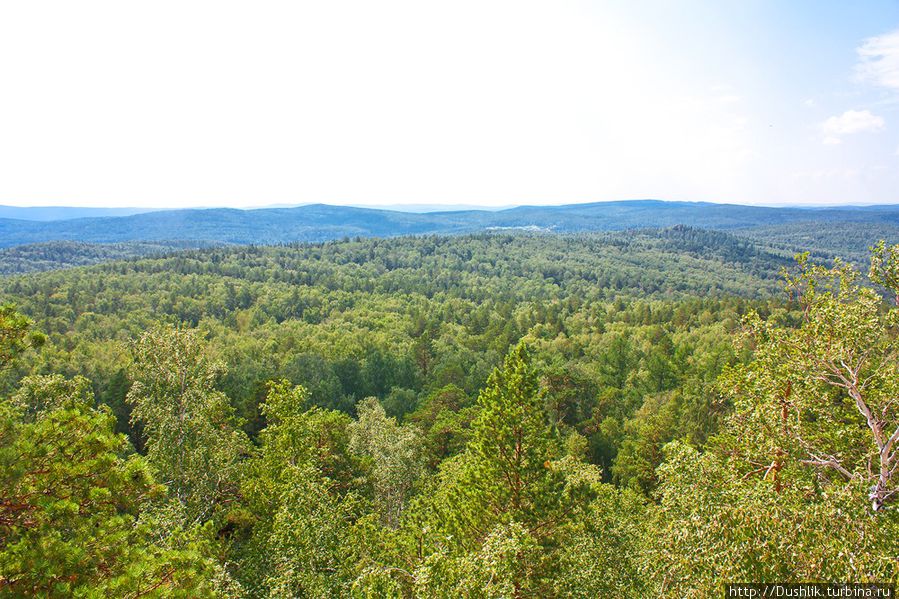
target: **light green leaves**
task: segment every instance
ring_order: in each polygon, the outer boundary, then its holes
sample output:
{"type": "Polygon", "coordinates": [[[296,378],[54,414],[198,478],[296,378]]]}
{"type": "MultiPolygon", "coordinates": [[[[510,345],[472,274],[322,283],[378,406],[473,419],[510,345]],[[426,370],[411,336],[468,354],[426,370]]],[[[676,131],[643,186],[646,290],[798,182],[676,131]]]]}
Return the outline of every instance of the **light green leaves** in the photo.
{"type": "Polygon", "coordinates": [[[247,447],[245,435],[236,428],[228,398],[214,387],[224,370],[222,364],[210,358],[197,331],[189,329],[158,327],[145,333],[133,344],[132,385],[126,399],[133,407],[131,418],[133,423],[142,427],[146,442],[147,458],[160,472],[174,497],[183,505],[187,521],[203,521],[211,517],[217,507],[230,498],[236,492],[238,460],[247,447]]]}
{"type": "Polygon", "coordinates": [[[350,450],[370,460],[370,474],[375,493],[375,499],[378,509],[385,524],[394,528],[398,526],[409,496],[424,469],[423,446],[419,429],[409,425],[400,426],[394,418],[387,417],[381,404],[374,398],[368,398],[357,403],[357,420],[350,425],[350,450]]]}

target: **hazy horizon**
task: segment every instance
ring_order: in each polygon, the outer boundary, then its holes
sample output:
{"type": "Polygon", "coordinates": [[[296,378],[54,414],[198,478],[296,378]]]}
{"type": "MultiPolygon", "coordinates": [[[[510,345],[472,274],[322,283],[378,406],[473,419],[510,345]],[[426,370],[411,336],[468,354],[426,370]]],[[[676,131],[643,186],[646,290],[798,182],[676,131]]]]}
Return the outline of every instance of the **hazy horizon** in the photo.
{"type": "Polygon", "coordinates": [[[524,207],[555,207],[609,203],[650,202],[727,205],[773,208],[829,209],[846,208],[858,208],[899,206],[899,201],[878,203],[749,203],[725,201],[697,200],[673,200],[661,198],[624,198],[618,199],[545,203],[529,202],[515,203],[500,205],[464,203],[413,203],[375,204],[341,203],[324,201],[249,205],[207,205],[157,206],[118,204],[105,205],[52,203],[42,204],[21,204],[0,202],[0,208],[48,210],[54,209],[128,211],[148,212],[153,211],[230,209],[243,210],[288,209],[316,205],[419,213],[449,211],[463,211],[472,210],[499,211],[524,207]]]}

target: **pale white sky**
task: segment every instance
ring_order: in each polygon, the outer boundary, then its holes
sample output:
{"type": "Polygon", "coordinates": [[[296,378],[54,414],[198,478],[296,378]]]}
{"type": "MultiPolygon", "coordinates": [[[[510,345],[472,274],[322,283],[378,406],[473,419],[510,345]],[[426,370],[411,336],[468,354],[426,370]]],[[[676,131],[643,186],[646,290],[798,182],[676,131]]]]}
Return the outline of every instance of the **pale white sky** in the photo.
{"type": "Polygon", "coordinates": [[[899,203],[899,3],[888,0],[853,3],[765,0],[746,2],[712,0],[579,2],[563,0],[328,1],[178,2],[0,0],[0,204],[110,206],[251,206],[319,202],[349,204],[549,204],[640,198],[768,204],[899,203]]]}

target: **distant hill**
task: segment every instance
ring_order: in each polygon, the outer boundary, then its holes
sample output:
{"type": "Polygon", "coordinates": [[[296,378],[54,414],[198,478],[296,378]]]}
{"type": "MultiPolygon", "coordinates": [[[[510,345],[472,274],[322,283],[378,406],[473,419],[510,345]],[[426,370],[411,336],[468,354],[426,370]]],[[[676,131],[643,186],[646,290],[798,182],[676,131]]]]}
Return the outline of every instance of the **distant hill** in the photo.
{"type": "MultiPolygon", "coordinates": [[[[642,200],[558,206],[529,206],[500,210],[463,210],[422,213],[317,204],[297,207],[247,210],[227,209],[188,209],[150,212],[138,214],[45,221],[0,218],[0,275],[57,269],[219,245],[272,245],[301,242],[320,242],[344,238],[393,237],[407,235],[524,232],[555,234],[644,230],[689,227],[734,234],[786,259],[800,251],[811,250],[815,258],[827,260],[839,256],[862,266],[867,260],[868,247],[880,239],[899,244],[899,206],[857,207],[815,209],[758,207],[701,203],[685,203],[642,200]]],[[[689,251],[698,256],[715,251],[710,237],[688,233],[689,251]]]]}
{"type": "Polygon", "coordinates": [[[358,208],[321,205],[312,205],[295,208],[245,210],[229,209],[190,209],[154,212],[120,217],[85,218],[47,222],[0,219],[0,247],[40,242],[66,240],[94,243],[113,243],[133,241],[159,241],[182,240],[244,244],[267,244],[300,241],[321,241],[350,236],[389,236],[418,233],[462,231],[467,227],[466,213],[418,214],[358,208]]]}
{"type": "Polygon", "coordinates": [[[39,221],[50,221],[91,217],[103,217],[124,216],[153,211],[153,209],[145,208],[102,208],[55,206],[49,206],[23,207],[0,205],[0,218],[39,221]]]}
{"type": "Polygon", "coordinates": [[[800,223],[872,223],[892,228],[899,225],[899,207],[812,209],[759,207],[719,204],[638,200],[558,206],[526,206],[497,211],[473,210],[419,213],[317,204],[298,207],[248,210],[226,209],[190,209],[149,212],[124,216],[109,216],[50,221],[0,219],[0,247],[61,240],[97,243],[192,241],[243,244],[265,244],[328,240],[346,237],[386,237],[412,234],[473,232],[492,229],[521,229],[560,232],[609,231],[628,229],[668,227],[679,224],[719,230],[737,230],[800,223]]]}

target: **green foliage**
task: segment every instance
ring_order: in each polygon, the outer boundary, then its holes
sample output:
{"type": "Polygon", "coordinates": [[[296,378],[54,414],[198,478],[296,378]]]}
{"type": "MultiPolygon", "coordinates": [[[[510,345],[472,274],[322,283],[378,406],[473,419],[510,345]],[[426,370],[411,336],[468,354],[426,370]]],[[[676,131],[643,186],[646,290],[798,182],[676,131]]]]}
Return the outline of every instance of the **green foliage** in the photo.
{"type": "MultiPolygon", "coordinates": [[[[653,528],[659,532],[647,551],[652,582],[668,596],[703,597],[721,593],[723,582],[744,580],[889,582],[897,580],[897,516],[892,507],[896,492],[893,476],[899,425],[894,399],[899,395],[895,329],[898,308],[884,309],[881,298],[870,288],[860,286],[858,272],[839,261],[831,268],[810,264],[807,255],[800,255],[798,276],[787,276],[787,287],[800,310],[797,319],[745,317],[745,339],[755,350],[751,362],[727,371],[719,383],[735,404],[734,413],[702,453],[682,443],[669,444],[665,461],[660,470],[659,507],[653,514],[653,528]]],[[[871,270],[874,279],[891,288],[899,253],[886,251],[882,243],[875,249],[871,270]]]]}
{"type": "Polygon", "coordinates": [[[80,377],[70,381],[58,376],[26,378],[16,396],[0,401],[3,422],[0,426],[0,594],[16,596],[171,596],[194,597],[211,595],[214,565],[208,562],[200,545],[172,543],[173,530],[161,532],[141,517],[141,510],[165,493],[165,488],[155,483],[149,466],[142,457],[126,454],[126,439],[113,431],[114,419],[106,407],[95,408],[88,381],[80,377]]]}
{"type": "Polygon", "coordinates": [[[892,245],[887,247],[884,240],[880,240],[875,246],[871,248],[871,262],[869,272],[869,277],[873,282],[882,286],[893,292],[895,298],[899,304],[899,245],[892,245]]]}
{"type": "Polygon", "coordinates": [[[495,369],[478,398],[479,413],[472,424],[472,436],[458,462],[459,473],[444,469],[441,473],[445,482],[437,494],[440,501],[433,506],[443,530],[451,536],[453,545],[470,548],[498,525],[514,521],[536,530],[555,507],[555,497],[564,483],[550,467],[549,460],[553,457],[550,434],[536,373],[531,366],[526,346],[521,342],[506,357],[502,367],[495,369]]]}
{"type": "Polygon", "coordinates": [[[406,503],[423,469],[420,435],[416,429],[398,425],[394,419],[387,417],[384,409],[375,398],[368,398],[356,405],[357,420],[350,425],[350,450],[367,458],[370,464],[370,473],[376,505],[385,524],[394,528],[398,526],[406,503]]]}
{"type": "Polygon", "coordinates": [[[259,435],[260,445],[246,466],[240,510],[230,516],[230,534],[234,539],[231,556],[241,565],[236,574],[251,597],[281,597],[285,596],[328,597],[346,595],[352,582],[355,564],[352,522],[358,515],[360,500],[355,491],[358,466],[348,448],[350,419],[345,415],[316,408],[307,409],[308,392],[285,381],[270,383],[263,410],[268,423],[259,435]]]}
{"type": "Polygon", "coordinates": [[[547,485],[553,485],[552,477],[547,475],[550,452],[550,437],[536,373],[529,363],[528,351],[524,343],[519,343],[505,358],[503,366],[493,372],[478,399],[480,412],[473,423],[473,436],[468,446],[468,454],[471,458],[475,484],[488,512],[508,511],[512,519],[531,523],[537,520],[544,509],[543,501],[552,494],[547,485]]]}
{"type": "Polygon", "coordinates": [[[214,388],[223,371],[223,365],[209,357],[196,331],[159,326],[145,333],[133,344],[132,385],[126,399],[133,407],[131,415],[132,421],[140,424],[145,435],[147,458],[165,476],[169,490],[183,507],[187,521],[202,521],[210,518],[219,505],[230,500],[236,491],[238,459],[246,449],[246,439],[233,425],[230,405],[226,396],[214,388]]]}
{"type": "Polygon", "coordinates": [[[407,421],[420,427],[423,432],[423,447],[430,467],[435,468],[442,461],[460,452],[464,447],[470,436],[470,424],[478,410],[464,391],[454,385],[448,385],[432,392],[423,400],[416,410],[407,417],[407,421]]]}
{"type": "Polygon", "coordinates": [[[40,347],[45,341],[44,335],[32,329],[32,321],[16,310],[14,305],[6,304],[0,306],[0,371],[12,365],[14,360],[24,351],[31,347],[40,347]]]}
{"type": "Polygon", "coordinates": [[[661,472],[660,505],[649,525],[653,538],[646,554],[651,583],[666,597],[707,597],[723,594],[723,584],[729,581],[769,581],[796,582],[812,580],[865,582],[887,582],[896,580],[896,517],[872,519],[858,499],[858,487],[837,485],[817,490],[812,484],[784,483],[779,488],[768,478],[748,475],[746,463],[715,452],[702,454],[682,444],[672,444],[661,472]]]}
{"type": "Polygon", "coordinates": [[[424,496],[407,522],[412,530],[425,533],[418,541],[421,558],[413,575],[413,591],[419,596],[445,596],[488,597],[545,595],[553,593],[554,568],[573,524],[588,514],[591,503],[602,486],[598,469],[579,460],[586,451],[586,440],[569,437],[568,445],[574,455],[560,456],[561,440],[554,437],[548,424],[541,391],[525,343],[520,343],[508,353],[502,366],[493,371],[478,399],[479,413],[472,424],[472,435],[463,454],[443,462],[433,490],[424,496]]]}
{"type": "Polygon", "coordinates": [[[414,592],[417,597],[476,597],[493,598],[532,596],[539,591],[528,584],[541,560],[541,550],[538,543],[525,527],[513,520],[506,524],[500,524],[488,533],[477,552],[456,557],[443,554],[432,555],[416,570],[414,592]]]}
{"type": "Polygon", "coordinates": [[[323,597],[346,596],[354,573],[354,540],[351,533],[351,522],[354,515],[346,503],[341,502],[329,492],[329,481],[312,468],[290,467],[285,475],[279,499],[280,506],[274,514],[270,535],[266,538],[265,543],[271,569],[262,583],[268,589],[268,597],[323,597]]]}
{"type": "Polygon", "coordinates": [[[814,222],[809,219],[810,215],[806,210],[806,217],[799,222],[757,226],[743,230],[739,233],[758,243],[762,243],[772,251],[787,256],[793,256],[798,251],[809,251],[815,261],[827,262],[839,257],[860,266],[866,263],[870,256],[870,247],[875,240],[882,239],[899,241],[899,229],[894,222],[853,222],[844,218],[829,222],[814,222]]]}
{"type": "MultiPolygon", "coordinates": [[[[858,285],[858,272],[841,262],[829,269],[809,264],[802,255],[799,276],[788,278],[788,287],[802,311],[798,328],[786,328],[751,315],[746,319],[747,334],[755,346],[755,361],[724,379],[736,402],[739,428],[752,440],[746,455],[773,480],[787,482],[793,469],[813,468],[829,484],[856,484],[870,489],[869,497],[874,511],[879,511],[897,492],[891,476],[897,457],[892,450],[899,439],[899,414],[895,399],[899,393],[899,370],[894,329],[899,313],[896,307],[884,312],[881,299],[872,289],[858,285]]],[[[876,252],[872,261],[872,273],[883,273],[879,278],[888,283],[899,253],[882,262],[883,255],[876,252]]]]}
{"type": "Polygon", "coordinates": [[[556,577],[553,583],[553,593],[560,597],[605,597],[638,598],[650,595],[651,587],[645,582],[643,548],[647,538],[657,533],[648,520],[648,510],[644,498],[627,490],[620,490],[608,485],[602,485],[583,516],[570,522],[559,551],[556,577]]]}

